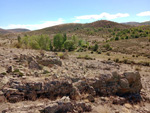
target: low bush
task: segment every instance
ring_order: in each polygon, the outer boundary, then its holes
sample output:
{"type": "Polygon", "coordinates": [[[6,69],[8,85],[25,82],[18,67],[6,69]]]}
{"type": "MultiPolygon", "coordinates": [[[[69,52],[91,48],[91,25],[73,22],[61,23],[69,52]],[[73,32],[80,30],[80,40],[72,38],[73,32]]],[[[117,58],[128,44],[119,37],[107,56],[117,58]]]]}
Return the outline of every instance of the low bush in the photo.
{"type": "Polygon", "coordinates": [[[112,50],[112,47],[108,44],[103,45],[104,48],[109,51],[110,50],[112,50]]]}
{"type": "Polygon", "coordinates": [[[91,58],[91,57],[87,55],[83,56],[80,55],[76,58],[79,59],[83,59],[90,60],[94,60],[94,58],[91,58]]]}
{"type": "Polygon", "coordinates": [[[117,58],[114,60],[117,64],[119,61],[119,59],[117,58]]]}

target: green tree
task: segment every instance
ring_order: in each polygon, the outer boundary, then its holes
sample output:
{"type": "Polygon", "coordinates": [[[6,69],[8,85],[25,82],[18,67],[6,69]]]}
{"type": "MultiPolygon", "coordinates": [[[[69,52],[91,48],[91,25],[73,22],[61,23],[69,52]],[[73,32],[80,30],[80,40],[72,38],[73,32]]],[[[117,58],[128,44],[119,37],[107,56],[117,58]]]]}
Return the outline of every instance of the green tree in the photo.
{"type": "Polygon", "coordinates": [[[62,49],[63,45],[63,38],[62,34],[56,34],[53,39],[53,45],[55,48],[55,49],[60,51],[62,49]]]}
{"type": "Polygon", "coordinates": [[[40,35],[42,36],[38,36],[37,38],[40,48],[40,49],[45,50],[50,50],[50,45],[49,47],[50,43],[50,39],[48,35],[40,35]]]}
{"type": "Polygon", "coordinates": [[[30,47],[33,49],[40,49],[40,47],[37,41],[34,40],[30,42],[30,47]]]}
{"type": "Polygon", "coordinates": [[[64,33],[63,38],[63,43],[67,40],[67,36],[66,33],[64,33]]]}
{"type": "Polygon", "coordinates": [[[52,51],[53,50],[53,46],[51,40],[50,41],[49,45],[50,43],[49,47],[50,45],[50,50],[52,51]]]}
{"type": "Polygon", "coordinates": [[[78,46],[78,37],[74,35],[70,38],[74,41],[75,46],[78,46]]]}

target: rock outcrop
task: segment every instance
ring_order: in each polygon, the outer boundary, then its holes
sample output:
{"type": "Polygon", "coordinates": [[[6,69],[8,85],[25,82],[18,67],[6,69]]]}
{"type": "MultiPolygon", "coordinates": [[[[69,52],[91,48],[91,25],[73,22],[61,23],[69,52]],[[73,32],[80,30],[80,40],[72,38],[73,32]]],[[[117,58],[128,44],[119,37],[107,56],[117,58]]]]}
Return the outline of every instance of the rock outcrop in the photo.
{"type": "Polygon", "coordinates": [[[94,100],[95,95],[102,96],[118,95],[123,96],[132,94],[140,94],[140,91],[142,87],[140,79],[140,74],[137,72],[126,72],[121,75],[115,72],[111,73],[113,74],[105,75],[100,75],[99,77],[95,78],[79,78],[81,79],[75,82],[68,78],[69,79],[63,80],[46,80],[38,82],[25,82],[13,80],[9,81],[9,82],[6,87],[2,90],[6,98],[9,102],[16,102],[24,100],[35,100],[38,98],[48,98],[52,100],[54,100],[58,97],[68,96],[72,99],[74,100],[79,99],[86,98],[91,101],[95,101],[94,100]]]}

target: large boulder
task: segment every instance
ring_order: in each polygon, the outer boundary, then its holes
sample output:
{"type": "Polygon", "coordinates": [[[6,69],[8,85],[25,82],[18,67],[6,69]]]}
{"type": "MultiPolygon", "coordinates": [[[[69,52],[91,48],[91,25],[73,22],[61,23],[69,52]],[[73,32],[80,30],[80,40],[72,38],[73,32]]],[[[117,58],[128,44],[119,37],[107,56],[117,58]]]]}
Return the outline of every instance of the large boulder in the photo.
{"type": "Polygon", "coordinates": [[[78,81],[75,86],[77,87],[80,92],[93,94],[96,93],[96,95],[108,96],[109,95],[117,95],[115,94],[122,96],[120,95],[133,94],[140,94],[140,92],[142,88],[141,79],[140,81],[140,76],[139,72],[126,72],[121,75],[120,75],[116,72],[114,72],[110,74],[102,74],[99,76],[94,78],[88,79],[88,78],[81,81],[78,81]]]}
{"type": "Polygon", "coordinates": [[[122,94],[125,93],[140,93],[141,89],[142,89],[141,78],[139,72],[125,72],[123,75],[123,77],[120,81],[120,86],[121,86],[119,90],[117,91],[122,94]]]}

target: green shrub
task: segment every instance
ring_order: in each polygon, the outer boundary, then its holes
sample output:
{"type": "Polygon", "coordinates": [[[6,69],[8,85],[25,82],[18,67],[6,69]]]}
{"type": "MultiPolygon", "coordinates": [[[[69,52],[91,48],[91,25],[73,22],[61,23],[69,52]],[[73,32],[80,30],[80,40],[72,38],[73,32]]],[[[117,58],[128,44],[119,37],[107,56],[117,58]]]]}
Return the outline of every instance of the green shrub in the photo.
{"type": "Polygon", "coordinates": [[[125,39],[129,39],[128,35],[127,37],[126,35],[125,39]]]}
{"type": "Polygon", "coordinates": [[[119,59],[117,57],[114,61],[118,63],[119,61],[119,59]]]}
{"type": "Polygon", "coordinates": [[[66,40],[64,44],[64,48],[69,51],[71,51],[75,49],[75,44],[73,40],[66,40]]]}
{"type": "Polygon", "coordinates": [[[40,49],[40,46],[38,42],[34,40],[30,42],[30,45],[32,49],[40,49]]]}
{"type": "Polygon", "coordinates": [[[99,51],[97,51],[98,54],[102,54],[101,53],[100,49],[99,51]]]}
{"type": "Polygon", "coordinates": [[[95,44],[93,48],[93,51],[97,51],[99,47],[98,44],[95,44]]]}
{"type": "Polygon", "coordinates": [[[127,61],[129,60],[125,59],[122,61],[126,64],[129,62],[127,61]]]}
{"type": "Polygon", "coordinates": [[[43,74],[46,74],[51,73],[49,71],[45,70],[44,69],[43,74]]]}
{"type": "Polygon", "coordinates": [[[108,61],[112,59],[110,58],[108,58],[108,61]]]}
{"type": "Polygon", "coordinates": [[[108,44],[103,45],[104,48],[109,51],[110,50],[112,50],[112,47],[108,44]]]}
{"type": "Polygon", "coordinates": [[[110,53],[108,52],[105,54],[108,56],[110,56],[110,53]]]}
{"type": "Polygon", "coordinates": [[[17,39],[20,44],[21,41],[21,37],[19,36],[18,35],[17,39]]]}
{"type": "Polygon", "coordinates": [[[118,35],[115,39],[116,41],[120,39],[119,38],[118,35]]]}
{"type": "Polygon", "coordinates": [[[67,52],[62,53],[64,52],[60,52],[60,54],[59,52],[57,56],[61,58],[59,59],[67,59],[68,57],[68,56],[67,52]]]}
{"type": "Polygon", "coordinates": [[[90,60],[94,60],[94,59],[87,55],[83,56],[80,55],[76,58],[79,59],[83,59],[90,60]]]}

